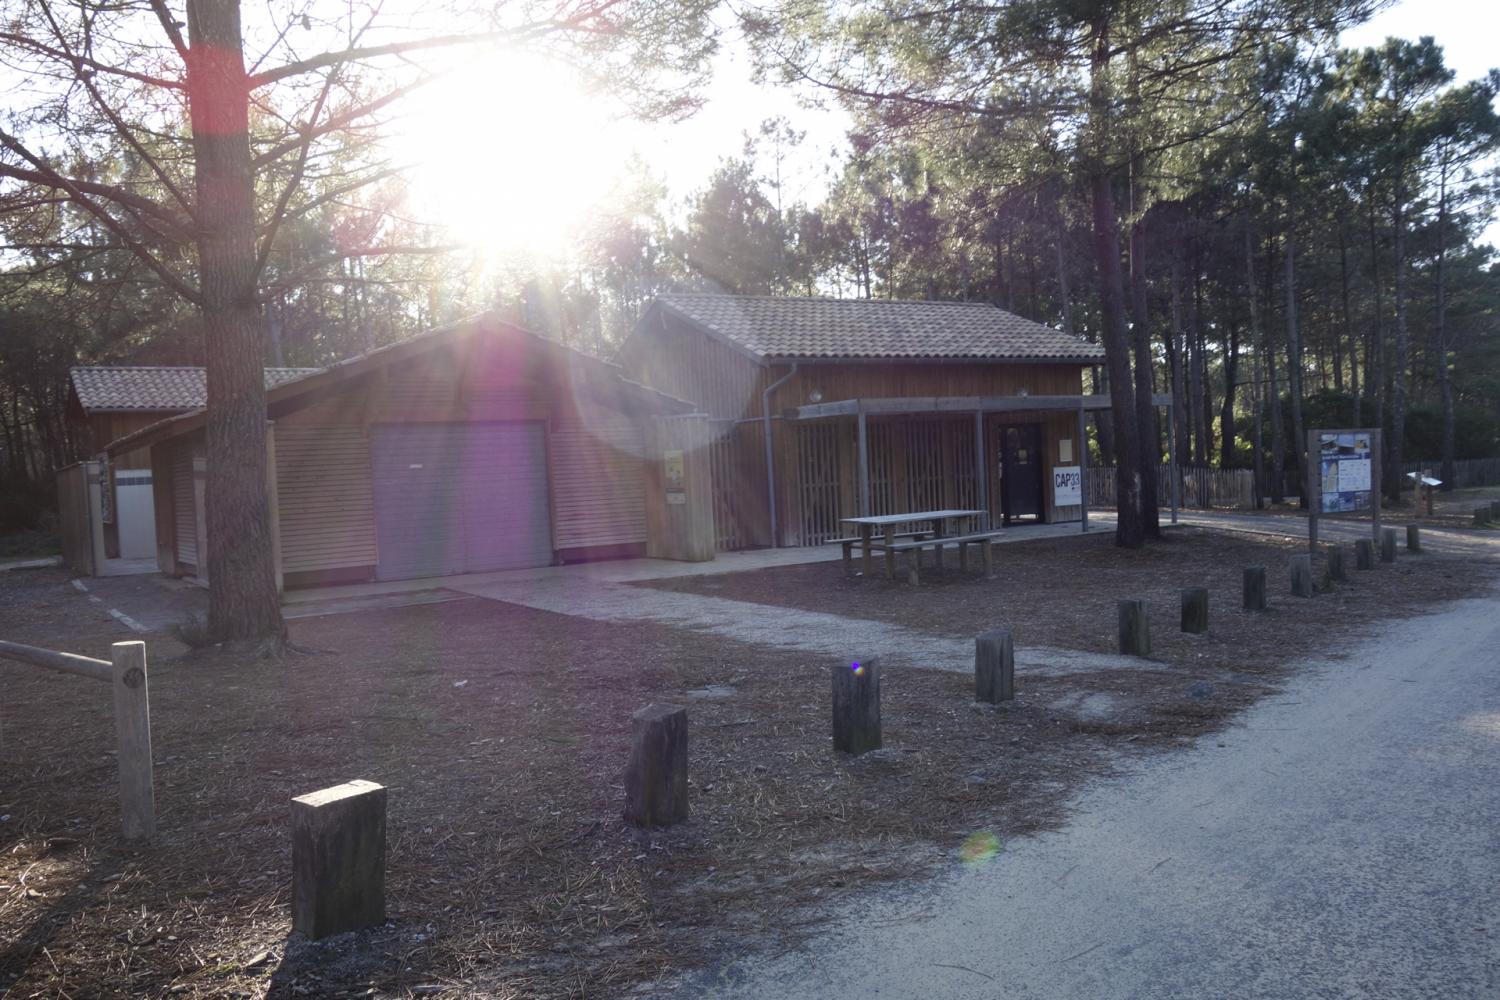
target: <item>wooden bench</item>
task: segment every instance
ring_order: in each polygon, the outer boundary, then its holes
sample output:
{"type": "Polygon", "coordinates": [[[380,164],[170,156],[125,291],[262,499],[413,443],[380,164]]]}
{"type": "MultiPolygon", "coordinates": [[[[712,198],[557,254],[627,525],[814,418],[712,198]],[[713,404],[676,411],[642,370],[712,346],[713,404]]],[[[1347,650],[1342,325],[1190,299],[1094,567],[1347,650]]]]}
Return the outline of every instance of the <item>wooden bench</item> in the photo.
{"type": "MultiPolygon", "coordinates": [[[[863,540],[858,536],[848,537],[829,540],[828,544],[839,543],[842,548],[842,556],[844,568],[846,575],[852,574],[852,551],[855,546],[860,544],[863,540]]],[[[895,534],[893,538],[904,539],[922,539],[931,535],[932,531],[914,531],[895,534]]],[[[870,542],[872,550],[879,550],[884,548],[884,535],[874,535],[870,542]]]]}
{"type": "Polygon", "coordinates": [[[980,545],[985,576],[991,579],[994,575],[993,540],[1003,534],[1000,530],[963,535],[935,537],[909,540],[885,546],[887,577],[895,579],[896,552],[907,552],[907,579],[912,586],[918,584],[922,548],[933,547],[937,567],[942,568],[942,547],[954,543],[959,547],[960,569],[967,570],[967,554],[970,543],[980,545]]]}

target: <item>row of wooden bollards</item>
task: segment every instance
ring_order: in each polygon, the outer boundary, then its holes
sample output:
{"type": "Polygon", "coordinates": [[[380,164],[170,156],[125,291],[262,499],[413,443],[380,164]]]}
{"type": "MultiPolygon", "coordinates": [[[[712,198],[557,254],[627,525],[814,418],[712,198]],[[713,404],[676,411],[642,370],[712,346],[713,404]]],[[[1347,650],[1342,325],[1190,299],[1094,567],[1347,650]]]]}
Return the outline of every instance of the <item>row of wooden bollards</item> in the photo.
{"type": "MultiPolygon", "coordinates": [[[[384,921],[386,789],[369,781],[355,781],[294,798],[292,816],[293,928],[312,938],[375,926],[384,921]]],[[[625,774],[624,819],[635,825],[651,827],[680,823],[688,818],[688,719],[685,707],[653,703],[633,713],[630,754],[625,774]]],[[[832,743],[835,750],[856,756],[882,747],[879,657],[868,657],[832,667],[832,743]]],[[[976,702],[996,704],[1015,698],[1014,647],[1010,631],[999,629],[982,633],[975,641],[974,672],[976,702]]],[[[1119,601],[1119,644],[1122,655],[1150,656],[1149,602],[1141,598],[1119,601]]],[[[1198,634],[1208,631],[1209,592],[1205,587],[1182,590],[1181,631],[1198,634]]],[[[1243,609],[1257,613],[1268,608],[1265,566],[1249,566],[1243,572],[1243,609]]],[[[1313,597],[1311,555],[1299,554],[1290,559],[1291,591],[1296,597],[1313,597]]],[[[1329,580],[1347,580],[1343,547],[1335,543],[1325,548],[1329,580]]],[[[1372,539],[1359,539],[1355,547],[1357,569],[1373,570],[1377,553],[1372,539]]],[[[1397,530],[1386,527],[1381,534],[1380,560],[1396,562],[1397,530]]],[[[1407,526],[1407,550],[1421,552],[1419,528],[1407,526]]]]}
{"type": "MultiPolygon", "coordinates": [[[[1150,656],[1149,602],[1143,599],[1121,599],[1118,603],[1118,644],[1121,655],[1150,656]]],[[[1181,632],[1202,634],[1208,631],[1208,592],[1206,588],[1192,588],[1181,591],[1181,632]]],[[[1248,566],[1243,571],[1242,607],[1245,611],[1264,612],[1269,606],[1267,595],[1267,572],[1265,566],[1248,566]]],[[[1291,557],[1289,562],[1290,594],[1302,598],[1312,598],[1315,593],[1311,555],[1303,553],[1291,557]]],[[[1327,564],[1327,579],[1336,582],[1348,581],[1343,545],[1332,543],[1323,548],[1327,564]]],[[[1374,540],[1361,538],[1355,542],[1356,566],[1358,570],[1374,570],[1376,558],[1374,540]]],[[[1382,528],[1379,556],[1381,562],[1393,563],[1397,560],[1398,531],[1394,528],[1382,528]]],[[[1406,547],[1409,552],[1421,552],[1420,528],[1416,525],[1408,525],[1406,547]]]]}

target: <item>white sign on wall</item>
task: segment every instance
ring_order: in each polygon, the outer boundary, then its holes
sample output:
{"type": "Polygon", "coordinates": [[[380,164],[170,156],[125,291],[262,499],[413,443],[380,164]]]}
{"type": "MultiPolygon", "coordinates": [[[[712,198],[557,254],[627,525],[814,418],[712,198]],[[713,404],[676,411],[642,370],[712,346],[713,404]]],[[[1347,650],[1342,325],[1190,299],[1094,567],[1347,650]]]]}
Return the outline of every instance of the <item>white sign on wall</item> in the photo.
{"type": "Polygon", "coordinates": [[[1081,487],[1081,466],[1061,466],[1053,468],[1054,506],[1073,506],[1082,504],[1081,487]]]}

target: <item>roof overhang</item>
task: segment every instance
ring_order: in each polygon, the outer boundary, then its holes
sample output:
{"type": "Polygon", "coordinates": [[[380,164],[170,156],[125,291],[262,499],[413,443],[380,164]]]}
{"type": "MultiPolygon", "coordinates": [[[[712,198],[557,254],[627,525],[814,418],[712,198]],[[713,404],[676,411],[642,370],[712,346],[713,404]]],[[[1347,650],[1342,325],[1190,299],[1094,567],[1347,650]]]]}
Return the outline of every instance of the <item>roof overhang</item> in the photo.
{"type": "MultiPolygon", "coordinates": [[[[484,313],[348,359],[267,390],[267,417],[274,420],[318,401],[332,393],[354,388],[390,365],[439,349],[459,347],[485,337],[517,337],[564,365],[576,383],[614,397],[614,401],[658,414],[693,413],[695,405],[628,379],[617,365],[570,348],[512,323],[484,313]]],[[[158,421],[108,444],[104,451],[112,456],[146,447],[201,429],[206,422],[207,408],[199,408],[158,421]]]]}
{"type": "MultiPolygon", "coordinates": [[[[1107,410],[1111,408],[1111,396],[1102,394],[1081,394],[1077,395],[1034,395],[925,397],[854,399],[801,405],[783,410],[783,417],[788,420],[810,420],[863,414],[867,416],[930,413],[986,413],[1059,411],[1070,412],[1107,410]]],[[[1153,406],[1171,406],[1174,400],[1170,394],[1158,393],[1152,396],[1153,406]]]]}
{"type": "Polygon", "coordinates": [[[1098,358],[1056,357],[897,356],[840,357],[815,356],[768,356],[761,359],[762,363],[770,365],[875,365],[962,365],[971,366],[1074,365],[1087,367],[1105,363],[1102,354],[1098,358]]]}

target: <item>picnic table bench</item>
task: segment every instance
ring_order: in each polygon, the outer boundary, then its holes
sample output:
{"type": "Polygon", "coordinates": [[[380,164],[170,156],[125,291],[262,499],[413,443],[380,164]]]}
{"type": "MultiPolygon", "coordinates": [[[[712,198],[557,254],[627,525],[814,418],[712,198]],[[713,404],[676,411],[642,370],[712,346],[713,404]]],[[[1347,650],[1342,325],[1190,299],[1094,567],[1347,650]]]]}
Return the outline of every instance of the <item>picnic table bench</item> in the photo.
{"type": "Polygon", "coordinates": [[[837,540],[842,546],[846,574],[852,571],[852,552],[857,547],[861,550],[864,576],[870,574],[874,552],[883,553],[887,577],[895,579],[897,553],[907,552],[907,575],[910,583],[919,583],[921,551],[929,547],[933,549],[936,565],[941,569],[943,549],[950,544],[958,547],[961,567],[967,569],[969,544],[980,545],[986,574],[993,575],[992,542],[1001,532],[972,531],[961,534],[946,534],[944,528],[951,521],[973,522],[987,516],[985,511],[966,509],[946,509],[842,519],[844,523],[856,525],[860,533],[858,537],[837,540]],[[921,530],[895,531],[898,525],[925,523],[932,527],[921,530]],[[874,533],[877,527],[883,531],[878,539],[874,533]]]}

